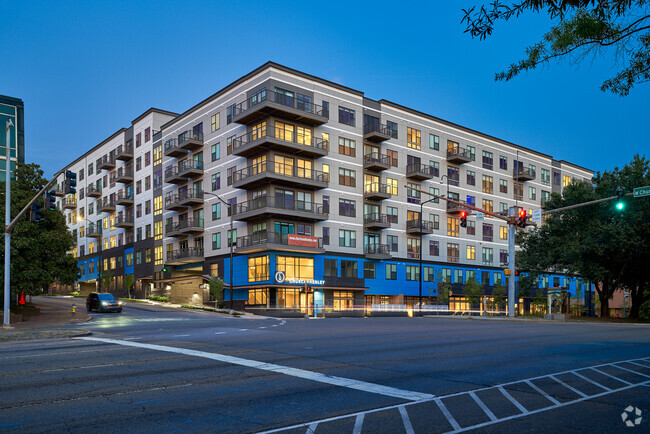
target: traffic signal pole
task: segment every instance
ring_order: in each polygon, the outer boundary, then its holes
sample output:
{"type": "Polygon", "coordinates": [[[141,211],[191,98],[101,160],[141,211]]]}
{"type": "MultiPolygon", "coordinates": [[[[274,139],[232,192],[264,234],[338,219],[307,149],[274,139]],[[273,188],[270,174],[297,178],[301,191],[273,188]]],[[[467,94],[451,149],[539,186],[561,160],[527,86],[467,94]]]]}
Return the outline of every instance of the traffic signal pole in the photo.
{"type": "MultiPolygon", "coordinates": [[[[508,295],[507,299],[508,303],[508,310],[507,314],[510,318],[515,316],[515,284],[516,276],[515,253],[515,244],[516,224],[512,223],[509,223],[508,228],[508,267],[510,271],[510,276],[508,280],[508,295]]],[[[510,207],[508,210],[508,215],[514,220],[517,214],[517,207],[510,207]]]]}

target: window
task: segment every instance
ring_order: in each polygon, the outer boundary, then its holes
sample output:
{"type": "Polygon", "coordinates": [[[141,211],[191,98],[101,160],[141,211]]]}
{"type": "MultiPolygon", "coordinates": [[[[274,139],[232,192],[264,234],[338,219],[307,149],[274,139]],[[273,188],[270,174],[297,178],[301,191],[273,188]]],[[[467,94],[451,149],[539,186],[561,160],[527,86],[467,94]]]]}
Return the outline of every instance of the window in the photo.
{"type": "Polygon", "coordinates": [[[469,171],[468,169],[466,176],[467,174],[467,184],[473,186],[475,185],[475,180],[476,176],[474,171],[469,171]]]}
{"type": "Polygon", "coordinates": [[[356,153],[356,145],[354,140],[348,139],[343,137],[339,137],[339,154],[348,156],[355,157],[356,153]]]}
{"type": "Polygon", "coordinates": [[[151,163],[151,155],[149,151],[144,154],[145,160],[145,167],[148,167],[151,163]]]}
{"type": "Polygon", "coordinates": [[[542,168],[541,171],[541,183],[544,185],[549,186],[550,184],[550,171],[542,168]]]}
{"type": "Polygon", "coordinates": [[[506,193],[507,195],[508,189],[508,181],[504,179],[500,179],[499,182],[499,189],[500,193],[506,193]]]}
{"type": "Polygon", "coordinates": [[[376,277],[376,263],[372,262],[364,262],[364,278],[367,279],[375,279],[376,277]]]}
{"type": "Polygon", "coordinates": [[[232,118],[234,113],[235,105],[235,104],[230,105],[232,106],[228,106],[226,110],[227,114],[227,124],[233,123],[232,122],[232,118]]]}
{"type": "Polygon", "coordinates": [[[221,247],[221,233],[213,233],[212,236],[212,249],[215,250],[220,249],[221,247]]]}
{"type": "Polygon", "coordinates": [[[435,214],[429,214],[429,220],[431,223],[434,230],[438,230],[440,225],[439,219],[439,215],[435,214]]]}
{"type": "Polygon", "coordinates": [[[339,184],[354,187],[356,186],[355,176],[355,172],[356,171],[347,169],[339,168],[339,184]]]}
{"type": "Polygon", "coordinates": [[[559,172],[555,172],[554,170],[553,175],[553,181],[554,185],[561,185],[561,176],[559,172]]]}
{"type": "Polygon", "coordinates": [[[237,229],[233,229],[232,231],[230,230],[227,231],[228,245],[228,247],[237,245],[236,244],[237,234],[237,229]]]}
{"type": "Polygon", "coordinates": [[[216,161],[220,159],[220,143],[216,143],[211,146],[211,160],[212,162],[216,161]]]}
{"type": "Polygon", "coordinates": [[[529,199],[532,200],[536,200],[536,189],[535,187],[529,186],[529,199]]]}
{"type": "Polygon", "coordinates": [[[488,266],[493,264],[493,249],[484,247],[482,249],[482,259],[483,265],[488,265],[488,266]]]}
{"type": "Polygon", "coordinates": [[[461,269],[455,269],[454,272],[453,283],[463,283],[463,270],[461,269]]]}
{"type": "Polygon", "coordinates": [[[347,230],[339,229],[339,246],[344,247],[356,247],[356,232],[351,230],[347,230]]]}
{"type": "Polygon", "coordinates": [[[486,169],[492,170],[493,168],[493,155],[491,152],[483,151],[482,154],[482,163],[483,163],[482,167],[486,169]]]}
{"type": "Polygon", "coordinates": [[[430,256],[439,256],[439,241],[430,240],[429,243],[429,252],[430,256]]]}
{"type": "Polygon", "coordinates": [[[508,262],[508,251],[503,249],[500,249],[500,264],[507,264],[508,262]]]}
{"type": "Polygon", "coordinates": [[[571,184],[571,180],[572,180],[570,176],[564,175],[562,177],[562,186],[565,187],[569,186],[571,184]]]}
{"type": "Polygon", "coordinates": [[[459,237],[459,219],[457,218],[451,217],[447,217],[447,235],[453,237],[459,237]]]}
{"type": "Polygon", "coordinates": [[[157,165],[161,164],[162,160],[162,146],[163,145],[154,147],[153,152],[153,165],[157,165]]]}
{"type": "Polygon", "coordinates": [[[448,243],[447,246],[447,258],[448,262],[456,263],[459,262],[459,244],[455,243],[448,243]]]}
{"type": "Polygon", "coordinates": [[[339,106],[339,123],[355,127],[355,111],[351,109],[349,109],[345,107],[339,106]]]}
{"type": "Polygon", "coordinates": [[[483,223],[483,227],[482,236],[483,241],[493,241],[493,228],[492,224],[483,223]]]}
{"type": "Polygon", "coordinates": [[[472,245],[467,245],[466,248],[466,256],[468,260],[475,260],[476,254],[476,247],[472,245]]]}
{"type": "Polygon", "coordinates": [[[220,127],[220,113],[217,113],[211,116],[211,132],[213,132],[217,131],[220,127]]]}
{"type": "Polygon", "coordinates": [[[358,262],[356,261],[345,260],[341,260],[341,277],[352,277],[356,278],[358,275],[358,262]]]}
{"type": "Polygon", "coordinates": [[[406,265],[406,280],[409,281],[419,281],[419,266],[410,265],[406,265]]]}
{"type": "Polygon", "coordinates": [[[407,240],[407,256],[410,258],[419,258],[420,252],[420,239],[418,238],[412,237],[408,237],[407,240]]]}
{"type": "Polygon", "coordinates": [[[493,194],[493,179],[491,176],[483,175],[482,178],[482,189],[483,193],[493,194]]]}
{"type": "Polygon", "coordinates": [[[323,227],[323,244],[325,245],[329,245],[330,243],[330,228],[328,227],[323,227]]]}
{"type": "Polygon", "coordinates": [[[435,150],[439,150],[439,136],[432,134],[430,134],[429,137],[429,148],[435,150]]]}
{"type": "Polygon", "coordinates": [[[500,226],[499,231],[499,236],[501,240],[507,240],[508,238],[508,227],[504,226],[500,226]]]}
{"type": "Polygon", "coordinates": [[[226,139],[227,147],[227,155],[231,155],[232,154],[233,142],[235,138],[235,136],[231,136],[226,139]]]}
{"type": "Polygon", "coordinates": [[[265,255],[267,256],[251,257],[248,260],[248,282],[255,282],[269,280],[269,256],[265,255]]]}
{"type": "Polygon", "coordinates": [[[424,267],[423,272],[423,281],[428,282],[433,282],[434,278],[434,271],[433,267],[424,267]]]}
{"type": "Polygon", "coordinates": [[[337,277],[338,275],[338,269],[337,271],[338,261],[335,259],[326,259],[328,258],[324,259],[324,276],[329,277],[337,277]]]}
{"type": "Polygon", "coordinates": [[[398,152],[394,150],[386,150],[386,153],[388,157],[390,165],[393,167],[397,167],[398,165],[398,152]]]}
{"type": "Polygon", "coordinates": [[[88,174],[89,176],[93,174],[93,167],[94,167],[93,163],[90,163],[88,166],[88,174]]]}
{"type": "Polygon", "coordinates": [[[387,121],[386,123],[388,131],[390,132],[390,136],[395,139],[399,138],[398,137],[398,124],[394,122],[390,121],[387,121]]]}
{"type": "Polygon", "coordinates": [[[151,249],[145,249],[145,261],[146,263],[150,263],[152,260],[151,249]]]}
{"type": "Polygon", "coordinates": [[[213,191],[220,189],[220,173],[215,173],[217,174],[212,174],[211,178],[211,182],[212,190],[213,191]]]}
{"type": "Polygon", "coordinates": [[[217,220],[221,218],[221,204],[219,203],[217,203],[212,205],[212,220],[217,220]]]}
{"type": "Polygon", "coordinates": [[[541,193],[541,204],[544,205],[550,198],[550,192],[542,190],[541,193]]]}
{"type": "Polygon", "coordinates": [[[397,280],[397,265],[395,264],[386,264],[386,280],[397,280]]]}
{"type": "Polygon", "coordinates": [[[314,259],[306,257],[276,256],[276,270],[284,272],[287,279],[314,280],[314,259]]]}
{"type": "Polygon", "coordinates": [[[339,199],[339,215],[344,216],[352,217],[356,217],[356,201],[353,200],[339,199]]]}
{"type": "Polygon", "coordinates": [[[236,169],[236,166],[233,166],[227,169],[227,184],[228,186],[232,185],[233,179],[233,175],[236,169]]]}
{"type": "Polygon", "coordinates": [[[420,185],[416,183],[407,182],[407,202],[410,203],[419,204],[420,202],[421,194],[419,190],[420,190],[420,185]]]}
{"type": "Polygon", "coordinates": [[[421,148],[421,131],[407,126],[407,146],[410,148],[420,150],[421,148]]]}
{"type": "Polygon", "coordinates": [[[142,143],[141,137],[141,133],[137,133],[136,136],[136,148],[140,147],[142,143]]]}
{"type": "Polygon", "coordinates": [[[397,179],[387,178],[386,177],[387,193],[388,193],[395,196],[398,195],[398,186],[397,179]]]}
{"type": "Polygon", "coordinates": [[[158,196],[154,198],[154,215],[161,215],[162,213],[163,204],[163,200],[162,196],[158,196]]]}
{"type": "Polygon", "coordinates": [[[482,208],[490,212],[493,212],[493,202],[492,200],[484,199],[482,201],[482,208]]]}
{"type": "Polygon", "coordinates": [[[514,198],[518,200],[523,200],[523,183],[513,182],[514,198]]]}
{"type": "Polygon", "coordinates": [[[142,159],[141,157],[137,157],[136,160],[136,171],[137,171],[141,170],[142,166],[142,159]]]}
{"type": "Polygon", "coordinates": [[[398,251],[398,236],[394,235],[387,235],[386,240],[387,238],[387,243],[389,247],[389,251],[396,252],[398,251]]]}
{"type": "Polygon", "coordinates": [[[398,208],[396,207],[386,206],[387,221],[390,223],[398,223],[398,208]]]}
{"type": "Polygon", "coordinates": [[[505,170],[507,170],[508,164],[508,160],[506,156],[501,156],[500,154],[500,169],[505,170]]]}
{"type": "Polygon", "coordinates": [[[434,161],[430,160],[429,163],[429,169],[431,174],[436,177],[440,176],[439,163],[439,162],[434,161]]]}

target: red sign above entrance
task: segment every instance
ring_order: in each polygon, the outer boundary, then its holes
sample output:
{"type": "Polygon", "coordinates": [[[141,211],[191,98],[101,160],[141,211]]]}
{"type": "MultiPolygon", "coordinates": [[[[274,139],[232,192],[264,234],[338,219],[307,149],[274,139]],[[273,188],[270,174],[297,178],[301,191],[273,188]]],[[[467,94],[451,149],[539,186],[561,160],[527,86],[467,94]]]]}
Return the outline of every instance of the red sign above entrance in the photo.
{"type": "Polygon", "coordinates": [[[318,248],[318,239],[317,237],[302,235],[288,234],[288,245],[307,247],[318,248]]]}

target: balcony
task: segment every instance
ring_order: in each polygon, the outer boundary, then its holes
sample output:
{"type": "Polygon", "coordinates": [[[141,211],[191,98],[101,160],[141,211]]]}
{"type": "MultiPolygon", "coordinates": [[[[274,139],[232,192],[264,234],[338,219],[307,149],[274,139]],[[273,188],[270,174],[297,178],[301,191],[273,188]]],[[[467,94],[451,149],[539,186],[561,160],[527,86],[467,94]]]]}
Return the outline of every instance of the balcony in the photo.
{"type": "Polygon", "coordinates": [[[91,197],[97,198],[102,196],[102,192],[100,187],[99,189],[95,184],[91,184],[87,186],[86,191],[86,196],[91,197]]]}
{"type": "Polygon", "coordinates": [[[178,195],[179,204],[183,206],[189,207],[201,205],[204,203],[204,192],[200,190],[189,189],[179,194],[178,195]]]}
{"type": "Polygon", "coordinates": [[[116,205],[114,201],[111,201],[108,197],[106,198],[97,200],[97,211],[100,212],[108,212],[106,213],[114,212],[116,209],[116,205]]]}
{"type": "Polygon", "coordinates": [[[328,120],[328,113],[323,107],[307,102],[299,100],[294,96],[287,96],[287,95],[264,89],[260,91],[245,101],[235,106],[233,112],[232,121],[238,123],[248,125],[254,123],[263,118],[272,115],[293,120],[299,122],[317,126],[325,124],[328,120]]]}
{"type": "Polygon", "coordinates": [[[167,236],[174,237],[184,236],[192,234],[193,235],[202,234],[204,230],[204,224],[203,219],[198,219],[188,218],[183,220],[166,225],[165,233],[167,236]]]}
{"type": "Polygon", "coordinates": [[[376,183],[364,184],[364,199],[373,200],[377,201],[387,199],[391,197],[392,186],[388,186],[387,184],[376,183]]]}
{"type": "Polygon", "coordinates": [[[187,130],[178,135],[178,147],[181,149],[192,151],[203,148],[204,142],[203,133],[198,131],[191,130],[187,130]]]}
{"type": "Polygon", "coordinates": [[[407,165],[406,172],[406,177],[412,179],[421,181],[425,180],[429,180],[433,178],[432,168],[428,165],[417,163],[407,165]]]}
{"type": "Polygon", "coordinates": [[[180,265],[188,263],[201,262],[204,260],[204,250],[200,248],[185,248],[187,249],[174,250],[169,254],[167,255],[167,259],[166,264],[171,265],[180,265]]]}
{"type": "Polygon", "coordinates": [[[366,259],[375,259],[379,260],[386,259],[391,259],[390,246],[387,244],[368,244],[363,247],[366,259]]]}
{"type": "Polygon", "coordinates": [[[204,172],[203,169],[203,163],[200,161],[185,160],[175,165],[170,165],[165,168],[165,182],[176,184],[183,184],[187,182],[191,179],[195,179],[202,176],[204,172]]]}
{"type": "Polygon", "coordinates": [[[520,168],[514,168],[513,171],[513,178],[521,182],[535,180],[536,176],[536,175],[535,171],[529,168],[522,167],[520,168]]]}
{"type": "Polygon", "coordinates": [[[447,162],[457,164],[462,164],[467,163],[471,161],[471,157],[469,152],[465,149],[460,147],[455,146],[447,149],[447,162]]]}
{"type": "Polygon", "coordinates": [[[120,160],[125,160],[123,161],[129,160],[133,158],[133,146],[127,145],[119,145],[115,152],[115,159],[120,160]]]}
{"type": "Polygon", "coordinates": [[[392,158],[387,155],[376,153],[372,153],[364,155],[364,170],[380,171],[387,170],[391,167],[392,158]]]}
{"type": "Polygon", "coordinates": [[[66,209],[74,209],[77,207],[77,203],[76,199],[72,196],[68,196],[70,197],[65,197],[62,201],[62,206],[66,209]]]}
{"type": "Polygon", "coordinates": [[[289,131],[279,128],[270,128],[264,127],[235,138],[232,142],[232,154],[247,157],[270,149],[274,149],[284,151],[303,156],[319,158],[327,155],[329,150],[329,142],[325,141],[321,138],[314,137],[311,133],[304,135],[297,135],[295,131],[289,131]]]}
{"type": "Polygon", "coordinates": [[[378,230],[385,229],[390,227],[390,222],[387,214],[381,214],[373,213],[364,215],[364,225],[366,229],[373,230],[378,230]]]}
{"type": "Polygon", "coordinates": [[[234,172],[233,177],[233,187],[246,189],[254,188],[271,183],[311,189],[317,189],[326,188],[329,183],[329,173],[324,172],[312,169],[307,169],[281,163],[273,162],[263,162],[234,172]]]}
{"type": "Polygon", "coordinates": [[[120,183],[132,183],[133,181],[133,168],[131,164],[120,167],[119,169],[118,169],[115,180],[120,183]]]}
{"type": "Polygon", "coordinates": [[[447,213],[452,214],[457,214],[461,212],[459,211],[465,210],[469,211],[469,209],[461,205],[454,203],[446,201],[446,209],[447,213]]]}
{"type": "Polygon", "coordinates": [[[86,236],[92,238],[102,238],[102,228],[100,225],[90,224],[86,227],[86,236]]]}
{"type": "Polygon", "coordinates": [[[134,220],[132,215],[118,215],[115,220],[115,226],[121,228],[132,228],[134,225],[134,220]]]}
{"type": "Polygon", "coordinates": [[[164,203],[164,207],[166,210],[177,211],[181,211],[186,209],[186,207],[180,203],[179,194],[169,193],[165,196],[164,203]]]}
{"type": "Polygon", "coordinates": [[[236,220],[247,221],[245,220],[257,219],[261,217],[282,216],[305,221],[323,221],[328,219],[328,209],[322,204],[315,203],[284,198],[276,198],[272,196],[264,196],[242,203],[236,204],[233,209],[236,220]]]}
{"type": "Polygon", "coordinates": [[[58,197],[62,197],[65,196],[65,192],[64,185],[62,184],[57,184],[53,186],[52,186],[50,190],[50,191],[54,191],[54,196],[58,197]]]}
{"type": "Polygon", "coordinates": [[[266,231],[255,233],[255,234],[237,238],[237,242],[234,250],[239,253],[252,253],[260,251],[274,250],[309,253],[324,253],[323,242],[322,238],[310,236],[266,231]]]}
{"type": "Polygon", "coordinates": [[[406,233],[409,234],[420,235],[418,234],[427,235],[433,233],[433,226],[432,222],[428,221],[424,221],[417,219],[407,221],[407,228],[406,233]]]}
{"type": "Polygon", "coordinates": [[[131,190],[120,190],[122,191],[118,191],[116,202],[117,205],[130,206],[134,204],[133,191],[131,190]]]}
{"type": "Polygon", "coordinates": [[[96,169],[99,170],[105,170],[103,169],[109,170],[113,169],[116,167],[116,163],[115,158],[111,155],[105,155],[97,160],[96,163],[96,169]]]}
{"type": "Polygon", "coordinates": [[[190,151],[179,147],[177,139],[173,138],[166,141],[164,145],[164,155],[178,158],[181,157],[187,156],[190,151]]]}
{"type": "Polygon", "coordinates": [[[375,142],[382,142],[391,138],[391,131],[386,125],[382,125],[376,124],[377,125],[369,124],[364,125],[364,140],[375,142]]]}

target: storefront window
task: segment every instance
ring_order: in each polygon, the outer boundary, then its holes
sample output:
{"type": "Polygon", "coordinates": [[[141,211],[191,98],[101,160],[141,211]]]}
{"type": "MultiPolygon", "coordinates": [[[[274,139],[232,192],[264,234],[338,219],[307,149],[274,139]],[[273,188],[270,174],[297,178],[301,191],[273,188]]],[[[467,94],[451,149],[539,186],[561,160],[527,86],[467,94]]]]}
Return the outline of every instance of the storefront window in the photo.
{"type": "MultiPolygon", "coordinates": [[[[300,257],[278,256],[276,265],[278,271],[283,271],[287,280],[289,279],[314,280],[314,258],[300,257]]],[[[267,275],[268,277],[268,270],[267,275]]]]}
{"type": "Polygon", "coordinates": [[[248,291],[248,300],[247,305],[262,305],[267,306],[267,289],[265,288],[263,289],[252,289],[248,291]]]}
{"type": "Polygon", "coordinates": [[[269,257],[267,254],[266,256],[252,257],[248,259],[248,281],[251,282],[264,281],[269,280],[269,257]]]}
{"type": "Polygon", "coordinates": [[[278,288],[277,293],[277,307],[294,308],[299,308],[300,293],[300,289],[296,288],[278,288]]]}
{"type": "Polygon", "coordinates": [[[345,310],[353,308],[354,302],[354,295],[353,291],[334,291],[333,294],[334,310],[345,310]]]}

